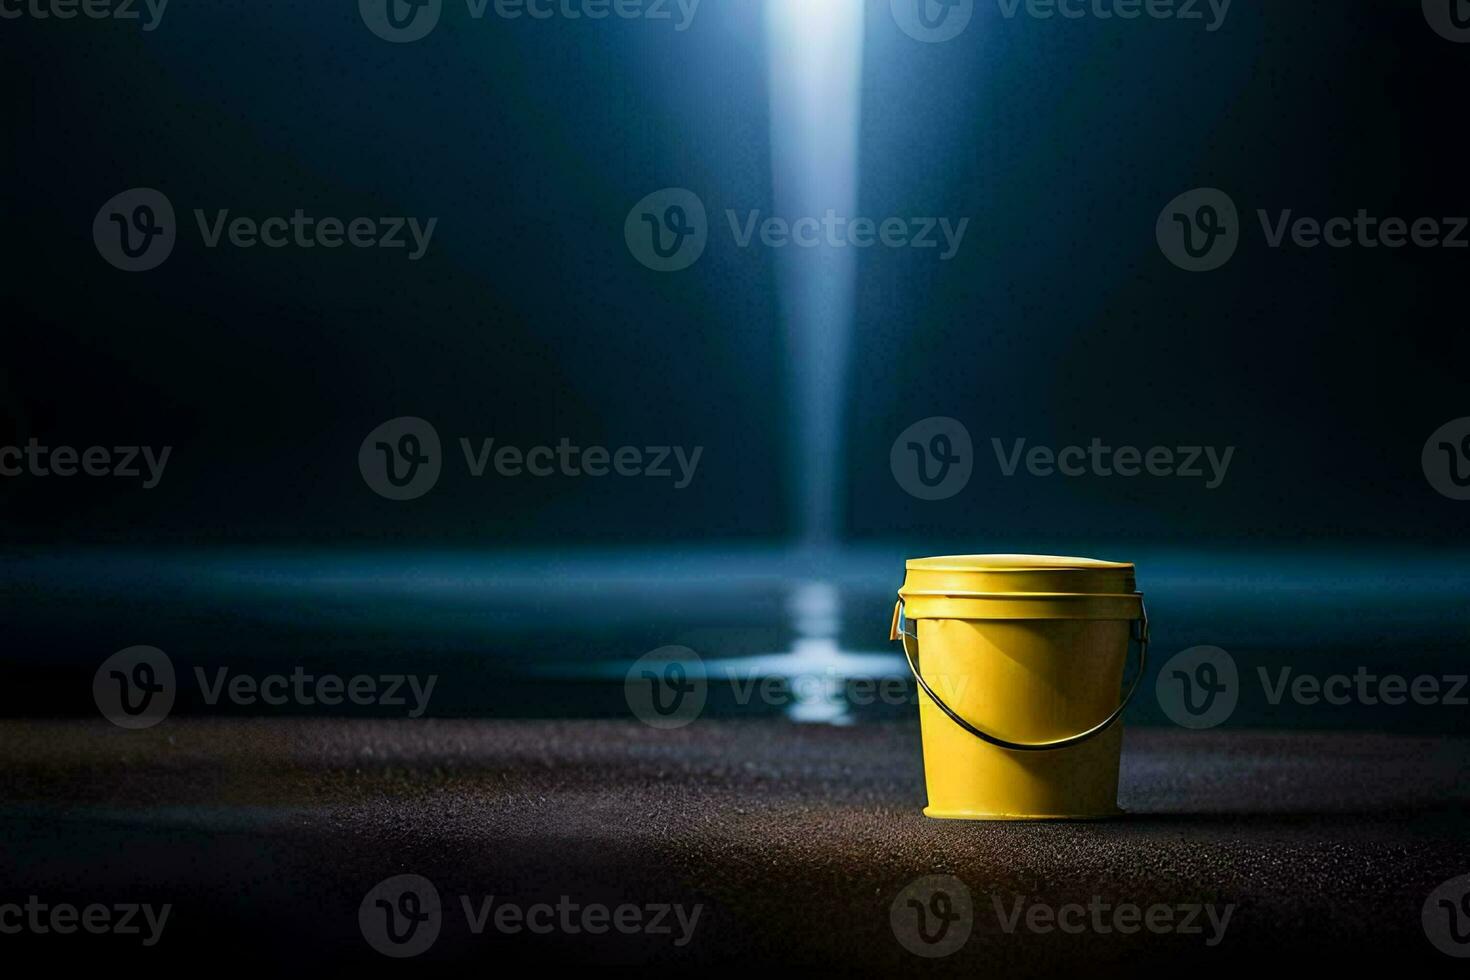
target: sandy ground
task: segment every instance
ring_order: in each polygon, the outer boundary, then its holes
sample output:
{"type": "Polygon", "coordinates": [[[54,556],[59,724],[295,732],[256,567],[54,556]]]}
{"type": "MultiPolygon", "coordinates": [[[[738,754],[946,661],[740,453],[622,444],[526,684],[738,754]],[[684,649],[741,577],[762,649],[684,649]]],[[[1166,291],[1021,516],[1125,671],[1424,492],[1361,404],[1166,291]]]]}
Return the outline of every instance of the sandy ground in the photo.
{"type": "Polygon", "coordinates": [[[147,732],[126,733],[100,722],[0,722],[0,902],[169,903],[174,907],[156,945],[143,949],[139,936],[23,934],[2,939],[57,957],[128,954],[162,963],[208,956],[294,967],[330,959],[402,967],[371,948],[357,917],[366,895],[381,879],[411,872],[431,881],[442,902],[439,936],[414,964],[464,961],[484,967],[551,963],[788,968],[887,974],[906,968],[976,976],[1102,975],[1162,966],[1361,968],[1370,963],[1439,975],[1465,968],[1427,941],[1420,910],[1436,885],[1470,871],[1470,742],[1390,736],[1141,730],[1128,732],[1121,797],[1129,817],[1093,824],[973,824],[926,820],[917,728],[904,723],[827,729],[774,722],[703,722],[669,733],[626,722],[199,721],[174,718],[147,732]],[[908,883],[933,873],[958,876],[972,895],[971,937],[949,956],[921,961],[898,941],[889,908],[908,883]],[[474,928],[470,915],[494,895],[492,905],[637,906],[647,923],[664,904],[670,933],[590,933],[574,911],[549,933],[474,928]],[[1200,933],[1117,931],[1115,912],[1128,905],[1232,907],[1223,933],[1199,913],[1200,933]],[[1104,909],[1076,933],[1007,921],[1039,904],[1054,912],[1072,904],[1104,909]],[[700,905],[691,930],[676,920],[700,905]]]}

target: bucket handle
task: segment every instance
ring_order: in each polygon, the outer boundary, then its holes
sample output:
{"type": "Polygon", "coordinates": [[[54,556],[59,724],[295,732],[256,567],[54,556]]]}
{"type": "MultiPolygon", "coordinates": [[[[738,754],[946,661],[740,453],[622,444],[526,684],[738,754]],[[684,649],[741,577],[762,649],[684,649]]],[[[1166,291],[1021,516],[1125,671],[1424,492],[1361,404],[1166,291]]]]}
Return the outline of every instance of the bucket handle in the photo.
{"type": "Polygon", "coordinates": [[[1001,738],[983,730],[964,719],[941,698],[924,679],[914,658],[918,645],[918,634],[906,628],[912,621],[904,618],[904,599],[900,597],[894,610],[893,638],[901,640],[907,662],[919,686],[935,705],[962,729],[981,740],[1004,749],[1016,751],[1040,751],[1067,748],[1083,743],[1101,733],[1118,720],[1138,689],[1145,672],[1149,639],[1149,626],[1147,614],[1140,597],[1140,616],[1130,623],[1130,646],[1136,642],[1139,647],[1139,661],[1137,673],[1117,706],[1107,718],[1083,732],[1059,739],[1042,742],[1017,742],[1001,738]]]}

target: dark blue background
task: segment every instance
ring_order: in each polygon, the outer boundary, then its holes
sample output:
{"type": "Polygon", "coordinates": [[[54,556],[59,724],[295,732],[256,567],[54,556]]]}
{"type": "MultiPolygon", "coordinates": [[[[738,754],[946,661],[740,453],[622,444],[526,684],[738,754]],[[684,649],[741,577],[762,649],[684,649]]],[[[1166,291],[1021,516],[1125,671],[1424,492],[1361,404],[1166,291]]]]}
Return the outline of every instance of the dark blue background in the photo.
{"type": "MultiPolygon", "coordinates": [[[[704,258],[685,274],[656,275],[631,259],[620,234],[628,207],[659,186],[694,189],[722,225],[724,208],[771,210],[764,32],[758,3],[705,0],[688,32],[648,21],[471,21],[454,2],[425,41],[389,45],[365,30],[353,3],[251,3],[173,4],[154,33],[111,22],[4,21],[10,145],[0,165],[6,184],[4,419],[16,442],[174,444],[168,479],[150,493],[82,480],[3,481],[4,536],[12,541],[263,542],[394,540],[475,546],[786,538],[793,532],[788,357],[769,250],[738,250],[718,227],[704,258]],[[359,440],[383,419],[409,414],[429,418],[445,438],[495,436],[502,441],[704,445],[699,479],[682,493],[636,480],[446,480],[418,506],[397,506],[366,492],[353,462],[359,440]],[[400,252],[202,249],[191,209],[251,214],[439,216],[429,255],[412,264],[400,252]],[[133,185],[164,190],[186,226],[172,258],[152,273],[125,275],[100,261],[89,236],[100,203],[133,185]]],[[[965,550],[1052,549],[1076,542],[1465,542],[1464,509],[1430,490],[1418,465],[1424,438],[1464,409],[1463,252],[1266,249],[1253,219],[1257,206],[1306,214],[1448,215],[1470,213],[1454,132],[1464,53],[1427,31],[1417,3],[1236,2],[1220,32],[1172,21],[1007,21],[983,1],[968,31],[947,44],[921,45],[899,32],[882,2],[869,4],[862,98],[861,213],[971,217],[963,250],[947,264],[922,250],[863,250],[845,429],[845,533],[965,550]],[[1226,485],[1207,493],[1194,480],[1000,479],[989,451],[990,436],[1047,444],[1238,446],[1226,485]],[[1154,218],[1176,193],[1211,184],[1233,195],[1249,228],[1236,259],[1217,273],[1188,275],[1166,262],[1153,241],[1154,218]],[[908,498],[888,474],[888,445],[909,422],[940,413],[962,419],[975,437],[981,465],[967,492],[938,504],[908,498]]]]}

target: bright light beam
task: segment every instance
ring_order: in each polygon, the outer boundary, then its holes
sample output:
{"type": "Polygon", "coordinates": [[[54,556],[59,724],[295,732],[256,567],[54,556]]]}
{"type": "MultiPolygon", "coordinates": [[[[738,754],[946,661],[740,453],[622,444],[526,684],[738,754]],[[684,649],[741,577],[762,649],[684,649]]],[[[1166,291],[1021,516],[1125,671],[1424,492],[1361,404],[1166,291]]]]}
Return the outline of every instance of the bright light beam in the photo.
{"type": "MultiPolygon", "coordinates": [[[[855,217],[858,186],[858,149],[864,0],[766,0],[774,213],[794,223],[799,218],[855,217]]],[[[839,528],[842,406],[853,321],[857,258],[852,248],[830,245],[824,241],[815,247],[792,246],[776,251],[780,311],[787,327],[792,405],[796,422],[789,468],[795,475],[797,528],[802,546],[825,551],[835,542],[839,528]]]]}

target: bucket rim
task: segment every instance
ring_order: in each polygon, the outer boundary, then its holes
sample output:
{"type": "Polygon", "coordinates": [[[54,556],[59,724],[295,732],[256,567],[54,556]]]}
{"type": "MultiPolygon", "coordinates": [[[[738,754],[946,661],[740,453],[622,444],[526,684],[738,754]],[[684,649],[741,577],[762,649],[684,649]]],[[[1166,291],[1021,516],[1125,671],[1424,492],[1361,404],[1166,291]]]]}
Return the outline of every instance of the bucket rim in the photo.
{"type": "Polygon", "coordinates": [[[1144,594],[1140,591],[1109,593],[1065,592],[991,592],[952,590],[917,590],[902,588],[896,593],[903,599],[964,599],[1010,601],[1034,601],[1079,600],[1141,599],[1144,594]]]}
{"type": "Polygon", "coordinates": [[[1135,568],[1134,563],[1070,556],[1012,554],[971,554],[908,558],[905,563],[905,569],[940,571],[1001,572],[1126,570],[1135,568]]]}

